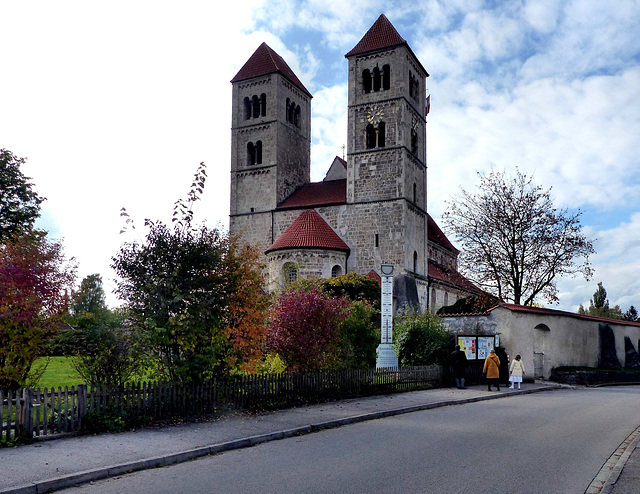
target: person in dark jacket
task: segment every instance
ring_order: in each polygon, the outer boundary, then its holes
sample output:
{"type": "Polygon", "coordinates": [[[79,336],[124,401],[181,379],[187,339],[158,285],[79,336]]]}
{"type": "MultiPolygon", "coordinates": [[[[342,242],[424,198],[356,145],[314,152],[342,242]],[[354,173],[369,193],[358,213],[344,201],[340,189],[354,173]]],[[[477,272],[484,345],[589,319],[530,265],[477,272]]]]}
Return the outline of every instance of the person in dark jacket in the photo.
{"type": "Polygon", "coordinates": [[[465,384],[465,373],[467,366],[467,360],[465,352],[461,351],[460,346],[456,345],[454,352],[452,352],[451,357],[451,363],[453,367],[453,371],[456,383],[458,389],[466,389],[465,384]]]}

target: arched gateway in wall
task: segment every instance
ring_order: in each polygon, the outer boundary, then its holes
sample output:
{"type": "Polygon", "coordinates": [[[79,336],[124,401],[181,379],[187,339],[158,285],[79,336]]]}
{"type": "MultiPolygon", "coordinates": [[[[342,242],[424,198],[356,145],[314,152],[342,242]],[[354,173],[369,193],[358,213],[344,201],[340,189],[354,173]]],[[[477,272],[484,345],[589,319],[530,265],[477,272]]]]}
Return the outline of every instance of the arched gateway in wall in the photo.
{"type": "Polygon", "coordinates": [[[533,378],[542,378],[550,372],[550,368],[548,368],[551,360],[549,352],[551,347],[548,343],[550,335],[550,328],[544,324],[539,324],[534,327],[533,343],[533,361],[534,365],[533,374],[533,378]]]}

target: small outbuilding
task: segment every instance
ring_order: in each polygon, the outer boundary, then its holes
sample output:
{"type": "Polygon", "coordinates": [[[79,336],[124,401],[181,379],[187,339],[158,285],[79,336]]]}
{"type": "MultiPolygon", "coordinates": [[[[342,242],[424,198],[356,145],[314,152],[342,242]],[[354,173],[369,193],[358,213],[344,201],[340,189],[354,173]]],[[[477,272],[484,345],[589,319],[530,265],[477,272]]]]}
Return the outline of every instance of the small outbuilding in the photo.
{"type": "Polygon", "coordinates": [[[521,355],[529,378],[549,378],[552,369],[567,366],[575,367],[632,368],[637,365],[638,354],[637,350],[640,345],[640,322],[634,322],[583,315],[564,311],[505,303],[501,303],[486,312],[477,314],[446,315],[442,319],[453,335],[474,335],[499,336],[499,342],[512,359],[517,354],[521,355]]]}

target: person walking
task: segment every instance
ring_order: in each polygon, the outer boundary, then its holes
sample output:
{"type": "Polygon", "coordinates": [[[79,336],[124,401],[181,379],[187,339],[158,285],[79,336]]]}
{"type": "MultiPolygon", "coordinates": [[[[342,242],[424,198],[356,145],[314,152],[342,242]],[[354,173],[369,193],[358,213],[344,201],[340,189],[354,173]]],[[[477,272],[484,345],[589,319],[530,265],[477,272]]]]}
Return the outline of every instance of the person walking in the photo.
{"type": "Polygon", "coordinates": [[[523,377],[525,373],[525,369],[524,364],[521,359],[521,357],[518,353],[513,360],[510,367],[510,375],[509,380],[511,384],[510,384],[509,388],[514,390],[514,386],[517,382],[517,389],[521,389],[521,385],[523,377]]]}
{"type": "Polygon", "coordinates": [[[456,345],[454,351],[451,355],[451,364],[452,362],[454,376],[456,383],[458,389],[466,389],[465,384],[465,372],[467,365],[467,358],[465,352],[461,351],[460,345],[456,345]]]}
{"type": "Polygon", "coordinates": [[[492,383],[495,383],[497,389],[495,390],[500,391],[499,380],[499,372],[500,360],[496,354],[494,349],[491,349],[489,355],[486,357],[483,369],[483,373],[486,377],[488,381],[488,391],[492,391],[491,390],[492,383]]]}

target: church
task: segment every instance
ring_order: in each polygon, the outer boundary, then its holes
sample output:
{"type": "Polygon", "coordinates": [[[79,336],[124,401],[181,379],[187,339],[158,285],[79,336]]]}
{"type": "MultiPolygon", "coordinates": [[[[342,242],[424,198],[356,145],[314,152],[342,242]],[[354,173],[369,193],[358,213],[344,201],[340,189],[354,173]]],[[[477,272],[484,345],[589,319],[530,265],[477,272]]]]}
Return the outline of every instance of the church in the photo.
{"type": "Polygon", "coordinates": [[[310,182],[311,108],[312,96],[282,57],[263,42],[232,80],[230,233],[239,237],[241,243],[256,246],[261,253],[269,290],[277,291],[296,279],[318,277],[327,278],[348,273],[364,274],[379,279],[381,264],[392,264],[394,268],[394,295],[398,306],[435,310],[481,291],[458,272],[458,252],[427,212],[427,168],[426,117],[428,113],[426,82],[429,75],[410,47],[385,16],[381,15],[346,57],[348,61],[348,128],[346,161],[337,155],[321,182],[310,182]]]}

